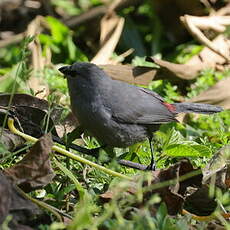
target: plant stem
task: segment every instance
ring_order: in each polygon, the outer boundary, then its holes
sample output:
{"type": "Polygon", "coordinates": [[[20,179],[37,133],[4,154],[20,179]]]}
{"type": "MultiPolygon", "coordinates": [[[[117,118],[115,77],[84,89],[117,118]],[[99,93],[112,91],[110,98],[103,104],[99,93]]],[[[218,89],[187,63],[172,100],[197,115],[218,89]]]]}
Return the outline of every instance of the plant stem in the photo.
{"type": "MultiPolygon", "coordinates": [[[[86,164],[90,166],[100,170],[110,175],[122,178],[123,179],[131,180],[132,178],[123,174],[122,174],[106,168],[102,166],[88,160],[84,158],[74,154],[62,148],[55,145],[53,145],[52,150],[56,151],[62,154],[63,155],[75,160],[76,160],[84,164],[86,164]]],[[[16,129],[14,125],[14,120],[11,118],[9,118],[8,121],[8,126],[11,132],[20,136],[29,141],[33,142],[37,142],[38,140],[37,138],[33,137],[22,132],[16,129]]]]}

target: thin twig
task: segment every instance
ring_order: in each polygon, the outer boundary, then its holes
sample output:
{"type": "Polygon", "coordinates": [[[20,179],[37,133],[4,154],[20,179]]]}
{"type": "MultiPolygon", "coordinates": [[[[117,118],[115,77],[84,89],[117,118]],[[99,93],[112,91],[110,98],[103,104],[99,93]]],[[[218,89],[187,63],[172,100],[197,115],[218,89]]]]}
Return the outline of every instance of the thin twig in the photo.
{"type": "Polygon", "coordinates": [[[121,165],[135,169],[142,170],[142,171],[146,170],[148,166],[146,165],[141,164],[126,160],[120,160],[117,162],[121,165]]]}
{"type": "MultiPolygon", "coordinates": [[[[81,14],[81,15],[76,16],[66,19],[63,21],[67,26],[72,28],[84,23],[94,20],[97,18],[99,18],[106,14],[110,6],[106,6],[102,5],[104,6],[93,7],[95,8],[90,9],[86,12],[81,14]]],[[[124,0],[119,3],[119,4],[115,6],[114,10],[120,10],[127,7],[131,6],[135,6],[143,2],[140,0],[124,0]]]]}

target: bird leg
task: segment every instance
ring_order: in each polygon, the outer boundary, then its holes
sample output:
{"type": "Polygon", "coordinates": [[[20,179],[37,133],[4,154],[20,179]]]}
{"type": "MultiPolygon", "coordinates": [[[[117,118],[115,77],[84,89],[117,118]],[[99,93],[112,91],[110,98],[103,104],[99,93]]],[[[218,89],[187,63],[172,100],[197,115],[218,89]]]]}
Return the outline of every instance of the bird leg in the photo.
{"type": "Polygon", "coordinates": [[[149,165],[147,166],[146,170],[148,170],[155,171],[156,169],[156,165],[154,157],[154,149],[152,144],[153,134],[151,134],[148,139],[149,141],[151,153],[151,161],[149,165]]]}

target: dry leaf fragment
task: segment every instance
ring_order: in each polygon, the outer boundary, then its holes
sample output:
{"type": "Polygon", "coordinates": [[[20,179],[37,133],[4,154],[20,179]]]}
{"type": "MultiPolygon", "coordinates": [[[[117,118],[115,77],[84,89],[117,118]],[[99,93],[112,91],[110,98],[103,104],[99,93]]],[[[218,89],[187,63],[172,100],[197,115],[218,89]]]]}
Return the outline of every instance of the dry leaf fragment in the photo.
{"type": "Polygon", "coordinates": [[[201,29],[204,30],[212,29],[219,33],[224,31],[225,30],[227,25],[230,25],[230,16],[211,16],[199,17],[188,15],[184,15],[181,19],[181,20],[184,24],[188,30],[200,43],[205,45],[206,46],[211,50],[221,56],[227,61],[229,62],[230,60],[229,55],[229,51],[227,55],[226,54],[226,50],[222,50],[211,41],[202,33],[201,29]]]}
{"type": "Polygon", "coordinates": [[[45,186],[53,180],[54,174],[49,158],[49,153],[51,152],[51,148],[53,144],[51,134],[46,134],[35,143],[31,149],[29,153],[27,153],[23,159],[19,162],[13,166],[7,169],[5,169],[5,173],[9,175],[17,185],[24,189],[23,190],[28,192],[45,186]]]}
{"type": "MultiPolygon", "coordinates": [[[[202,178],[201,174],[192,177],[180,182],[179,180],[181,176],[194,171],[194,169],[190,162],[186,160],[184,160],[172,166],[167,169],[157,170],[152,173],[152,179],[150,182],[145,181],[143,184],[143,190],[148,192],[143,192],[143,200],[141,203],[137,203],[133,205],[137,208],[142,208],[145,203],[151,198],[153,194],[158,193],[162,200],[162,201],[166,203],[168,210],[169,215],[174,215],[181,211],[184,201],[185,197],[185,193],[188,186],[198,187],[201,186],[202,178]],[[166,185],[160,188],[154,189],[154,184],[156,186],[162,182],[165,182],[170,180],[174,180],[178,181],[173,185],[166,185]],[[153,189],[150,187],[153,186],[153,189]]],[[[129,182],[129,184],[126,184],[125,191],[122,183],[120,188],[118,183],[115,188],[108,189],[108,191],[100,196],[105,202],[107,202],[115,197],[120,197],[121,199],[125,199],[125,196],[137,193],[137,183],[138,177],[133,181],[129,182]]],[[[150,209],[154,210],[154,206],[150,209]]]]}
{"type": "MultiPolygon", "coordinates": [[[[56,131],[54,128],[51,132],[57,136],[62,137],[65,131],[64,125],[65,127],[68,122],[67,130],[71,129],[70,125],[74,126],[74,124],[72,116],[67,117],[64,123],[60,125],[62,115],[64,108],[54,103],[51,107],[47,101],[27,94],[14,94],[11,103],[11,108],[10,108],[20,122],[21,125],[25,133],[35,137],[39,137],[42,135],[41,128],[45,118],[47,118],[49,113],[50,118],[49,121],[49,129],[55,125],[56,131]]],[[[0,94],[0,106],[4,107],[5,113],[6,114],[8,110],[7,106],[8,107],[11,96],[10,94],[0,94]]],[[[1,110],[0,113],[1,116],[1,110]]],[[[4,116],[3,119],[4,121],[4,116]]]]}
{"type": "Polygon", "coordinates": [[[222,106],[226,109],[230,109],[230,77],[227,78],[222,80],[217,83],[213,86],[211,87],[207,90],[201,93],[197,96],[187,101],[190,101],[188,102],[200,103],[204,103],[211,104],[215,105],[222,106]]]}
{"type": "Polygon", "coordinates": [[[26,223],[28,222],[28,218],[33,217],[36,215],[40,215],[42,213],[41,212],[36,205],[31,202],[32,201],[27,200],[18,193],[13,184],[11,180],[9,180],[1,171],[0,174],[0,194],[1,192],[0,201],[0,226],[8,215],[12,215],[12,219],[9,224],[10,229],[28,229],[32,230],[28,226],[22,225],[21,226],[22,223],[26,223]],[[19,226],[18,222],[20,222],[20,226],[22,228],[18,228],[19,226]]]}
{"type": "MultiPolygon", "coordinates": [[[[199,54],[194,56],[185,64],[177,64],[162,60],[154,58],[155,57],[147,57],[146,60],[149,61],[153,62],[160,66],[158,70],[154,79],[168,79],[175,82],[179,81],[180,79],[189,80],[195,79],[198,76],[199,72],[205,69],[210,68],[216,68],[220,65],[224,65],[226,61],[224,58],[206,46],[199,54]]],[[[224,35],[218,35],[212,42],[212,44],[219,48],[226,56],[230,56],[230,44],[229,42],[224,35]]]]}
{"type": "Polygon", "coordinates": [[[159,194],[162,199],[166,204],[170,215],[174,215],[181,211],[184,200],[184,198],[185,192],[188,186],[197,187],[201,186],[202,175],[200,175],[194,176],[183,181],[179,181],[180,177],[190,172],[194,171],[194,169],[192,165],[189,161],[185,160],[184,160],[172,166],[167,169],[159,170],[153,172],[153,179],[151,183],[152,184],[157,184],[157,183],[173,179],[177,179],[177,183],[173,186],[168,186],[158,189],[154,190],[149,193],[159,193],[159,194]]]}
{"type": "Polygon", "coordinates": [[[146,59],[155,63],[160,66],[160,68],[157,73],[157,75],[161,75],[158,77],[161,79],[168,79],[176,81],[177,79],[178,78],[187,80],[191,80],[197,77],[198,72],[201,70],[200,66],[196,65],[184,64],[177,64],[162,60],[154,58],[149,57],[146,59]]]}
{"type": "Polygon", "coordinates": [[[99,67],[103,69],[111,78],[118,80],[124,81],[132,84],[147,85],[149,84],[156,74],[157,70],[153,68],[149,67],[136,67],[129,65],[120,65],[122,64],[114,65],[108,64],[106,65],[99,65],[99,67]]]}
{"type": "Polygon", "coordinates": [[[193,193],[187,197],[186,197],[184,205],[184,208],[191,213],[200,216],[208,216],[212,214],[215,210],[217,206],[217,202],[216,202],[214,197],[210,197],[209,192],[209,187],[205,185],[202,186],[202,187],[198,189],[193,193]]]}
{"type": "MultiPolygon", "coordinates": [[[[17,135],[13,134],[13,133],[6,129],[1,130],[1,127],[0,129],[0,133],[2,134],[0,138],[0,141],[8,151],[14,151],[17,147],[22,146],[25,142],[25,140],[21,137],[17,135]]],[[[1,157],[4,156],[4,153],[1,153],[1,155],[0,159],[1,161],[1,157]]]]}
{"type": "Polygon", "coordinates": [[[124,18],[120,17],[118,17],[115,13],[111,13],[105,15],[101,22],[101,32],[100,41],[102,45],[102,46],[98,52],[95,56],[91,61],[92,63],[97,64],[104,64],[108,63],[110,58],[113,53],[120,38],[123,29],[124,23],[124,18]]]}
{"type": "Polygon", "coordinates": [[[9,182],[6,177],[2,174],[1,170],[0,173],[0,195],[1,193],[0,200],[0,224],[2,224],[2,223],[6,217],[8,215],[11,203],[11,192],[12,194],[11,186],[9,182]]]}

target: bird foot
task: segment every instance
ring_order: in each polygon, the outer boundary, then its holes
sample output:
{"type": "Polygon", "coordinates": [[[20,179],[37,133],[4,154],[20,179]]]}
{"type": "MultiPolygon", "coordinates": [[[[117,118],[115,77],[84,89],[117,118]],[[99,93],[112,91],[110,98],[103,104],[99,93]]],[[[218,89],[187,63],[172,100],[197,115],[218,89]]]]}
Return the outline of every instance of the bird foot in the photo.
{"type": "Polygon", "coordinates": [[[99,152],[101,148],[102,147],[96,147],[98,148],[88,149],[88,155],[89,155],[93,156],[97,158],[99,157],[99,152]]]}
{"type": "Polygon", "coordinates": [[[155,171],[156,170],[156,166],[154,162],[153,165],[151,162],[146,168],[145,170],[150,171],[155,171]]]}

